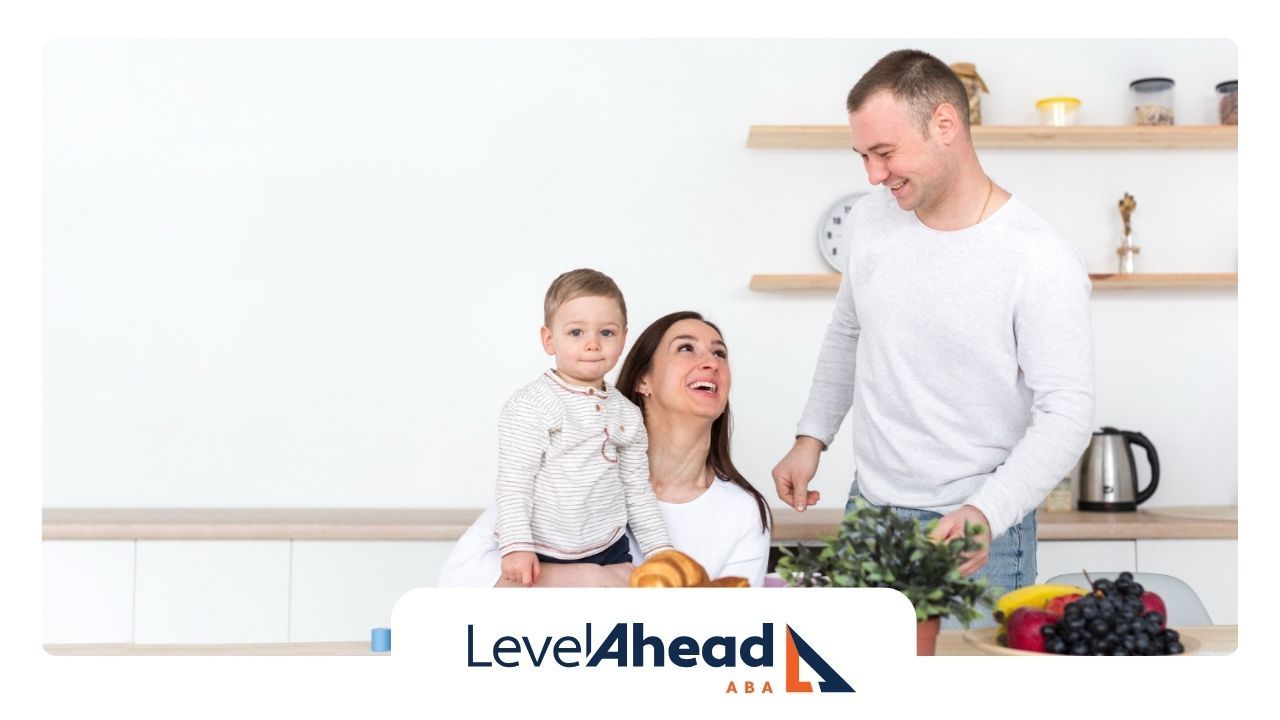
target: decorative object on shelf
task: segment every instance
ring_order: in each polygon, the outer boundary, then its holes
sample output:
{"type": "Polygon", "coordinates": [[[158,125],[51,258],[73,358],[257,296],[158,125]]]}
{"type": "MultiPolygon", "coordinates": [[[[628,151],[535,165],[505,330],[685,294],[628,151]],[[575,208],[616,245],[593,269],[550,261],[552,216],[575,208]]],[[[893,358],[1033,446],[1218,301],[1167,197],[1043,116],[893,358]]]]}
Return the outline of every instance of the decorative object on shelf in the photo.
{"type": "Polygon", "coordinates": [[[983,80],[978,74],[974,63],[964,62],[951,63],[950,68],[960,80],[967,94],[969,110],[970,126],[982,125],[980,92],[989,94],[989,90],[983,80]]]}
{"type": "Polygon", "coordinates": [[[966,523],[964,537],[936,543],[928,535],[938,523],[936,519],[923,526],[919,520],[899,517],[890,507],[873,507],[858,497],[855,509],[845,515],[836,534],[819,546],[781,547],[777,571],[790,587],[864,587],[891,588],[902,592],[914,606],[917,619],[917,655],[933,655],[940,618],[952,616],[965,626],[982,615],[977,606],[994,604],[984,578],[976,580],[960,574],[961,555],[982,547],[975,538],[984,528],[966,523]]]}
{"type": "Polygon", "coordinates": [[[1036,102],[1036,108],[1039,113],[1041,125],[1060,127],[1073,126],[1077,124],[1077,116],[1081,101],[1073,97],[1052,97],[1042,99],[1036,102]]]}
{"type": "Polygon", "coordinates": [[[1130,86],[1133,95],[1135,124],[1145,126],[1174,125],[1173,98],[1174,79],[1160,77],[1152,77],[1133,81],[1130,86]]]}
{"type": "Polygon", "coordinates": [[[1119,256],[1119,274],[1132,274],[1134,270],[1134,263],[1133,256],[1140,252],[1140,247],[1133,244],[1131,225],[1131,215],[1136,208],[1136,201],[1127,191],[1119,203],[1119,209],[1124,225],[1124,235],[1121,245],[1116,251],[1119,256]]]}
{"type": "Polygon", "coordinates": [[[857,201],[866,196],[866,192],[845,195],[828,208],[819,224],[817,236],[818,246],[825,261],[836,271],[842,273],[847,266],[847,256],[850,240],[848,232],[847,216],[857,201]]]}
{"type": "Polygon", "coordinates": [[[1219,99],[1219,110],[1220,124],[1233,126],[1238,125],[1238,80],[1230,80],[1218,84],[1215,89],[1219,99]]]}

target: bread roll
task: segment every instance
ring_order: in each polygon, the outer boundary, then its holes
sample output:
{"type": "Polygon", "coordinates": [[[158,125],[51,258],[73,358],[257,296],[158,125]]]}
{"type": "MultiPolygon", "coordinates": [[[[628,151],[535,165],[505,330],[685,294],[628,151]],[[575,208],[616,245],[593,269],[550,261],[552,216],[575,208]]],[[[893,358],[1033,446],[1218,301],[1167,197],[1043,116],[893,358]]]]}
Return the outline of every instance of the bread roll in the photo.
{"type": "Polygon", "coordinates": [[[711,581],[705,570],[696,560],[677,550],[669,550],[652,556],[634,570],[630,577],[629,583],[630,587],[749,587],[748,579],[739,577],[727,577],[711,581]]]}

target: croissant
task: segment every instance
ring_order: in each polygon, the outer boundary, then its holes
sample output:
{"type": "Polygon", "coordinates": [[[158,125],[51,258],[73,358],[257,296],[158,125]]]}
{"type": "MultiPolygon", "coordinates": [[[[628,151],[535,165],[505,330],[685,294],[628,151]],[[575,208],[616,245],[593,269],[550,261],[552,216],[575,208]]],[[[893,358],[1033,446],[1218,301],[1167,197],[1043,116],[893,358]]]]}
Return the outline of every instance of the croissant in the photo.
{"type": "Polygon", "coordinates": [[[726,577],[711,581],[704,568],[695,560],[676,549],[659,553],[649,558],[635,569],[630,576],[629,585],[633,587],[749,587],[748,579],[740,577],[726,577]]]}

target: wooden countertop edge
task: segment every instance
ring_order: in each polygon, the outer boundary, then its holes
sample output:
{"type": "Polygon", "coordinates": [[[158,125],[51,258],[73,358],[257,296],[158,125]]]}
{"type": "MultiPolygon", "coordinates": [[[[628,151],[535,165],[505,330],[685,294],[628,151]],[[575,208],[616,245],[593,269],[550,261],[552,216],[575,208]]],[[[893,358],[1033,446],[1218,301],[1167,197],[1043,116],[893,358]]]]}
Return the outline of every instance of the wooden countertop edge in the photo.
{"type": "Polygon", "coordinates": [[[386,656],[390,653],[375,653],[370,650],[370,643],[366,641],[337,641],[333,642],[300,642],[233,644],[141,644],[119,643],[84,644],[44,644],[44,649],[49,655],[58,656],[386,656]]]}
{"type": "Polygon", "coordinates": [[[470,524],[428,523],[385,524],[303,524],[287,523],[255,523],[149,523],[144,525],[100,523],[46,524],[41,538],[45,540],[316,540],[351,540],[394,541],[398,540],[455,541],[465,532],[470,524]]]}
{"type": "MultiPolygon", "coordinates": [[[[456,541],[479,513],[480,509],[172,509],[154,508],[136,509],[46,508],[43,513],[43,540],[411,540],[456,541]]],[[[1038,538],[1042,540],[1238,539],[1237,520],[1177,518],[1140,511],[1133,513],[1038,513],[1038,538]]],[[[819,540],[834,533],[844,510],[832,508],[815,508],[799,514],[786,508],[774,508],[774,542],[798,542],[819,540]]]]}

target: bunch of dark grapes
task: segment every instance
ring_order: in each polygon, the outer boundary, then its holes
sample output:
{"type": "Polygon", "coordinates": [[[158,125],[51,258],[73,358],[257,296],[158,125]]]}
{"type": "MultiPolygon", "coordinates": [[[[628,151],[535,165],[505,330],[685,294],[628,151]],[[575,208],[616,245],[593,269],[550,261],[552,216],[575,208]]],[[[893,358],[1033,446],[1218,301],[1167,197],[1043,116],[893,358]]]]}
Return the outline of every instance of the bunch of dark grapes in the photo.
{"type": "Polygon", "coordinates": [[[1092,583],[1093,592],[1066,606],[1062,618],[1056,623],[1042,627],[1047,652],[1065,655],[1169,655],[1184,653],[1178,631],[1164,628],[1165,618],[1159,611],[1144,612],[1143,585],[1134,581],[1131,573],[1123,572],[1116,580],[1100,579],[1092,583]]]}

